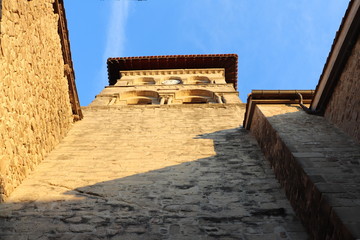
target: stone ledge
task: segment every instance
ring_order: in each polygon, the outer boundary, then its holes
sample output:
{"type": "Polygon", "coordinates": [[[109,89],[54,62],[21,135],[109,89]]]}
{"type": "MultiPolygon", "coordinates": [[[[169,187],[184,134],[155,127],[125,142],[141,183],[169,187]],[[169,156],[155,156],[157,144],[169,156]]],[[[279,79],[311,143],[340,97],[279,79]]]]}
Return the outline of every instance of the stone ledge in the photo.
{"type": "Polygon", "coordinates": [[[99,106],[85,106],[81,107],[81,109],[86,110],[109,109],[128,109],[135,108],[133,109],[153,108],[189,108],[194,109],[194,107],[197,108],[226,108],[237,107],[244,108],[245,110],[246,104],[244,103],[235,103],[231,104],[227,103],[228,104],[183,104],[163,105],[119,105],[99,106]]]}
{"type": "Polygon", "coordinates": [[[359,169],[358,162],[356,158],[360,152],[360,147],[335,128],[331,128],[324,118],[311,116],[301,112],[290,110],[291,106],[279,106],[290,111],[279,115],[273,115],[271,106],[261,107],[256,107],[250,130],[255,136],[265,156],[270,162],[277,178],[285,190],[286,194],[298,216],[314,239],[360,239],[360,233],[357,227],[360,225],[360,205],[359,188],[356,184],[356,178],[346,177],[350,175],[356,175],[359,169]],[[310,127],[302,125],[305,120],[311,122],[314,131],[308,131],[310,127]],[[307,142],[320,146],[315,148],[307,148],[307,142]],[[286,119],[286,129],[283,123],[286,119]],[[342,142],[341,146],[336,144],[342,142]]]}

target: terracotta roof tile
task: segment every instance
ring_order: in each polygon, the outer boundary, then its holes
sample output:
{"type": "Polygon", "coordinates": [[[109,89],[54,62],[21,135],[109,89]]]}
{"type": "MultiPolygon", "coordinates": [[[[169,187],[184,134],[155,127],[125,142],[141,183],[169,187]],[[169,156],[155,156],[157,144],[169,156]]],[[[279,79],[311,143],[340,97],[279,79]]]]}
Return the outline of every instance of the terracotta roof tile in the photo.
{"type": "Polygon", "coordinates": [[[340,25],[339,30],[337,31],[321,75],[318,84],[317,83],[314,99],[310,107],[314,110],[324,110],[329,100],[346,63],[349,56],[350,56],[351,50],[354,46],[357,38],[360,32],[360,11],[358,7],[359,3],[358,0],[351,0],[348,5],[348,7],[340,25]],[[344,39],[340,37],[346,29],[347,22],[349,22],[348,31],[344,39]],[[339,48],[340,50],[336,54],[336,49],[337,45],[341,43],[342,40],[343,42],[339,48]],[[356,13],[352,17],[350,13],[353,9],[357,9],[356,13]],[[325,74],[328,69],[331,73],[329,77],[325,74]],[[332,59],[335,55],[336,59],[334,63],[332,63],[332,59]],[[348,21],[352,18],[351,22],[348,21]]]}
{"type": "Polygon", "coordinates": [[[227,83],[232,83],[236,90],[237,86],[237,70],[238,58],[237,54],[207,54],[205,55],[178,55],[156,56],[121,57],[113,58],[108,58],[107,62],[109,85],[114,85],[120,77],[119,71],[124,70],[134,70],[167,69],[185,69],[208,68],[225,68],[225,78],[227,83]]]}

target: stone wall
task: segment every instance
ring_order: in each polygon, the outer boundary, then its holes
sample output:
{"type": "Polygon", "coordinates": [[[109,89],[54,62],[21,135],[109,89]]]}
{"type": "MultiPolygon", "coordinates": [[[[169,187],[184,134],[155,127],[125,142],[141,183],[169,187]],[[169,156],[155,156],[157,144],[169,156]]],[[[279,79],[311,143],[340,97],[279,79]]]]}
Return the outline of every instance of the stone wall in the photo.
{"type": "Polygon", "coordinates": [[[360,200],[359,176],[360,169],[359,164],[360,146],[339,129],[334,126],[323,117],[306,114],[298,106],[280,105],[257,105],[252,120],[251,131],[255,136],[265,156],[270,162],[277,178],[285,189],[287,196],[296,212],[314,239],[356,239],[360,237],[358,229],[359,219],[360,200]]]}
{"type": "Polygon", "coordinates": [[[359,79],[360,73],[360,36],[359,34],[357,42],[354,47],[347,62],[338,82],[336,87],[328,104],[325,111],[325,117],[335,124],[340,128],[360,142],[360,94],[359,96],[360,88],[360,83],[359,79]]]}
{"type": "Polygon", "coordinates": [[[58,15],[54,14],[53,0],[16,1],[12,0],[2,0],[2,9],[0,53],[0,136],[0,201],[4,200],[25,177],[59,141],[67,132],[72,123],[72,113],[69,98],[67,80],[64,76],[64,67],[60,39],[58,33],[58,15]]]}
{"type": "Polygon", "coordinates": [[[183,105],[146,105],[95,107],[84,108],[84,119],[76,123],[66,136],[27,179],[13,193],[7,202],[0,206],[0,239],[5,240],[10,239],[87,239],[179,239],[183,240],[204,239],[241,239],[245,240],[266,239],[307,239],[307,235],[291,208],[267,161],[263,157],[254,137],[240,126],[243,120],[244,104],[187,104],[183,105]]]}

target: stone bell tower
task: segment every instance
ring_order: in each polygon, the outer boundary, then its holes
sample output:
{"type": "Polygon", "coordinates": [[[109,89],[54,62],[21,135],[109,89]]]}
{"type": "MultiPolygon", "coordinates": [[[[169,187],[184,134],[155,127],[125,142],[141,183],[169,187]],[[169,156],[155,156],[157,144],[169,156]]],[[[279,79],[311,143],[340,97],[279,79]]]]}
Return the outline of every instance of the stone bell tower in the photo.
{"type": "Polygon", "coordinates": [[[47,239],[71,238],[90,239],[283,239],[307,239],[268,163],[264,159],[255,139],[241,126],[246,106],[240,102],[236,89],[237,79],[237,56],[232,54],[218,55],[201,55],[110,58],[108,62],[109,84],[88,107],[83,107],[84,118],[75,125],[54,151],[50,153],[37,171],[13,193],[7,205],[0,209],[0,239],[36,239],[40,236],[47,239]],[[20,209],[13,214],[11,209],[20,209]]]}
{"type": "Polygon", "coordinates": [[[168,105],[191,104],[208,104],[241,103],[236,90],[237,78],[237,55],[233,54],[221,54],[219,55],[187,55],[165,56],[135,57],[113,58],[108,59],[109,86],[102,91],[90,105],[91,106],[120,105],[168,105]]]}

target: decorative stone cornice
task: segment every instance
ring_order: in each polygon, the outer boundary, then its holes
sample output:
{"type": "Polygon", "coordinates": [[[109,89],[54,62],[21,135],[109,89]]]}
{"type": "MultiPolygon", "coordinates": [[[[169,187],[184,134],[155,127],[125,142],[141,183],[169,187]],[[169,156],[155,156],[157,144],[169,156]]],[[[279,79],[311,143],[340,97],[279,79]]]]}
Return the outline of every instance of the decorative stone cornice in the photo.
{"type": "Polygon", "coordinates": [[[83,115],[81,109],[75,82],[75,77],[72,60],[70,48],[70,43],[68,33],[67,23],[64,6],[63,0],[55,0],[53,4],[54,9],[54,13],[58,14],[59,18],[58,23],[58,31],[63,55],[64,65],[64,74],[68,80],[69,96],[73,114],[74,120],[79,120],[83,118],[83,115]]]}
{"type": "Polygon", "coordinates": [[[200,75],[217,74],[221,74],[223,77],[225,72],[223,68],[209,68],[207,69],[175,69],[155,70],[140,70],[124,71],[120,71],[120,73],[122,77],[133,76],[148,76],[167,75],[174,75],[193,74],[200,75]]]}

